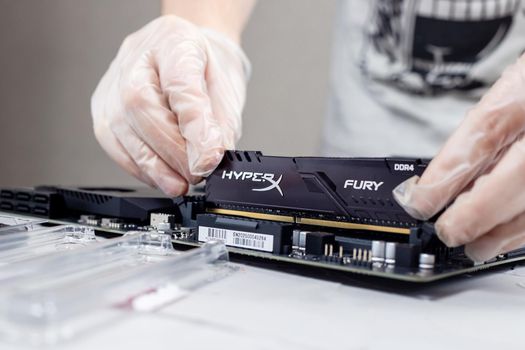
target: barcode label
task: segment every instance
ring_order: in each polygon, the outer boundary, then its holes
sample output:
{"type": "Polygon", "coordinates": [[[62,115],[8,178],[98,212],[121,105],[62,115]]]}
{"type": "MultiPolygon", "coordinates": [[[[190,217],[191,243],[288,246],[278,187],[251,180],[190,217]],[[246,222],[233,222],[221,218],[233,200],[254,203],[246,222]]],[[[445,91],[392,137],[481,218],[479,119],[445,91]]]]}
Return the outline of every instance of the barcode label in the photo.
{"type": "Polygon", "coordinates": [[[207,240],[214,239],[218,240],[225,241],[227,237],[227,233],[225,229],[211,228],[206,228],[208,229],[207,236],[207,240]]]}
{"type": "Polygon", "coordinates": [[[211,240],[219,240],[224,242],[228,246],[239,247],[269,252],[273,252],[273,236],[271,235],[241,231],[199,226],[198,235],[198,240],[201,242],[205,242],[211,240]]]}

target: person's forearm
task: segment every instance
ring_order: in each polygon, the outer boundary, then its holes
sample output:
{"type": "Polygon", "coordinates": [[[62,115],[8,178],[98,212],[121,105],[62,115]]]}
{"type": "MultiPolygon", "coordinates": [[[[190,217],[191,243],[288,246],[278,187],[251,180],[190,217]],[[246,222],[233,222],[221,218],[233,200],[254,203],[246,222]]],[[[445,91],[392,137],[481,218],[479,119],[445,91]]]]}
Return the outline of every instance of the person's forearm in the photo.
{"type": "Polygon", "coordinates": [[[165,15],[171,14],[179,16],[188,20],[199,26],[205,27],[219,31],[227,35],[233,40],[238,43],[245,25],[257,0],[162,0],[162,13],[165,15]]]}

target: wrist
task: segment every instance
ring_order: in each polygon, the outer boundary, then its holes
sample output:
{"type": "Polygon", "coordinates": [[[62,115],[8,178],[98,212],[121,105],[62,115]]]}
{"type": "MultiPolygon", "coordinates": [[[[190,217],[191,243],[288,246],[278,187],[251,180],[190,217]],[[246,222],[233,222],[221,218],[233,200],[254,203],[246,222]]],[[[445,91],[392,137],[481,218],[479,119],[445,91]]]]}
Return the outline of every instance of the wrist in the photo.
{"type": "Polygon", "coordinates": [[[208,28],[224,35],[237,44],[240,44],[241,35],[247,20],[255,3],[255,0],[162,0],[162,15],[175,15],[185,19],[200,27],[208,28]]]}
{"type": "Polygon", "coordinates": [[[241,47],[238,42],[236,42],[229,37],[220,32],[210,28],[202,28],[202,31],[207,38],[211,41],[219,44],[224,48],[228,48],[228,51],[235,54],[235,57],[237,57],[242,67],[244,73],[244,77],[246,81],[251,77],[251,73],[252,69],[250,61],[241,47]]]}

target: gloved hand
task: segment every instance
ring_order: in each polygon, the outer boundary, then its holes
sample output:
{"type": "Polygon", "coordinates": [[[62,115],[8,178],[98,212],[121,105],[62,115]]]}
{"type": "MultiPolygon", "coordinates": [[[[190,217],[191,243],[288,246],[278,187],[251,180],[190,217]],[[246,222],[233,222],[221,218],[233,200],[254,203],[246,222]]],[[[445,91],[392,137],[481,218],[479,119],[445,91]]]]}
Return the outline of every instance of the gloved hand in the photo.
{"type": "Polygon", "coordinates": [[[198,27],[184,19],[174,16],[164,16],[153,21],[125,39],[116,57],[99,83],[92,97],[91,106],[95,133],[97,140],[114,161],[138,179],[171,195],[186,193],[189,183],[194,184],[207,175],[218,165],[226,149],[233,149],[241,134],[241,115],[245,99],[246,84],[249,73],[249,62],[239,46],[220,33],[198,27]]]}
{"type": "Polygon", "coordinates": [[[420,178],[414,177],[399,185],[394,191],[394,196],[400,205],[415,218],[425,220],[433,216],[453,201],[451,205],[441,214],[436,223],[437,234],[444,243],[451,248],[465,244],[465,252],[473,261],[482,262],[498,255],[525,245],[525,140],[523,136],[525,131],[525,56],[522,56],[515,64],[508,68],[500,78],[473,109],[469,111],[459,128],[453,134],[420,178]]]}

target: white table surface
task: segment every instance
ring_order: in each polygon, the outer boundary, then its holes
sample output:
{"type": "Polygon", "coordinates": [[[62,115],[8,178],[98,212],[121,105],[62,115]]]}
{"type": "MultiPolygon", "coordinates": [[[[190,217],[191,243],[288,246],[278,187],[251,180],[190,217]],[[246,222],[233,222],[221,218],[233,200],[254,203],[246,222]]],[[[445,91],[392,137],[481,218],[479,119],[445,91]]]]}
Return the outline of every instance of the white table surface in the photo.
{"type": "MultiPolygon", "coordinates": [[[[435,285],[430,289],[414,292],[400,290],[396,293],[353,286],[241,265],[240,270],[226,278],[204,287],[184,298],[154,313],[131,313],[126,317],[88,333],[73,341],[62,345],[60,349],[86,350],[117,349],[135,350],[164,349],[401,349],[525,349],[525,267],[477,275],[435,285]]],[[[13,347],[0,344],[0,349],[8,349],[13,347]]]]}

